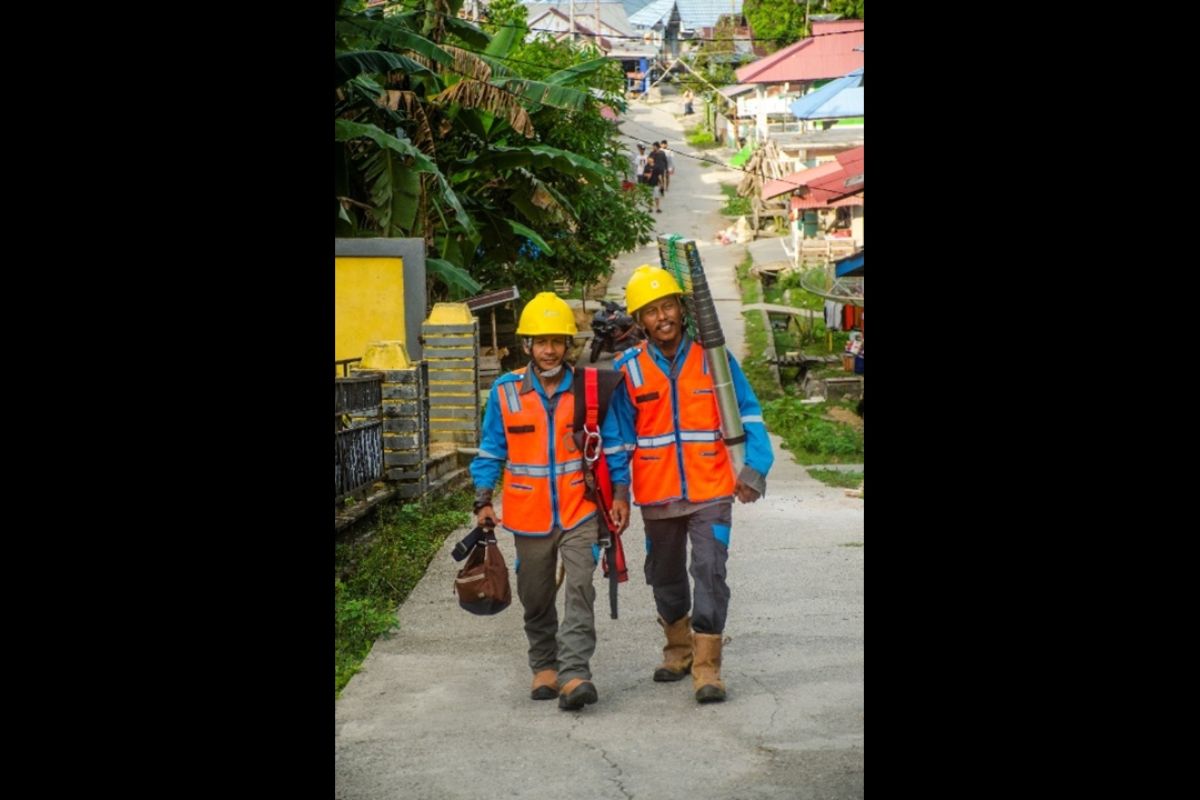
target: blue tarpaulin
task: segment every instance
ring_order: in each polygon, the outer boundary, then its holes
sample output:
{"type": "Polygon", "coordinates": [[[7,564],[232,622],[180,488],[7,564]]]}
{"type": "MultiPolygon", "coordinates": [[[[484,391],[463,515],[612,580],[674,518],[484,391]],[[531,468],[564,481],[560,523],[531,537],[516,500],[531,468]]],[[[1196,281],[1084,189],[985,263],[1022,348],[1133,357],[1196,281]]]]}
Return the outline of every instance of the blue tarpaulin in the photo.
{"type": "Polygon", "coordinates": [[[791,112],[797,119],[827,119],[864,116],[864,95],[863,76],[864,68],[859,68],[840,78],[835,79],[819,89],[800,98],[790,105],[791,112]]]}

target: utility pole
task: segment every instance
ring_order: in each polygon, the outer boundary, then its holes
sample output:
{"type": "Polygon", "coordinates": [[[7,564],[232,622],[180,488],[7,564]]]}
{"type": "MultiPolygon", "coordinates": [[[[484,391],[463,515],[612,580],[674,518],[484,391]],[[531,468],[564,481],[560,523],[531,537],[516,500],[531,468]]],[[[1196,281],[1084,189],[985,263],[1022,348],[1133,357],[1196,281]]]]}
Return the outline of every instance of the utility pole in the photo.
{"type": "Polygon", "coordinates": [[[571,39],[572,43],[575,43],[577,39],[575,17],[575,5],[574,0],[570,0],[570,23],[571,39]]]}
{"type": "Polygon", "coordinates": [[[595,5],[595,31],[596,35],[594,43],[597,49],[600,49],[599,41],[601,32],[600,5],[600,0],[596,0],[595,5]]]}

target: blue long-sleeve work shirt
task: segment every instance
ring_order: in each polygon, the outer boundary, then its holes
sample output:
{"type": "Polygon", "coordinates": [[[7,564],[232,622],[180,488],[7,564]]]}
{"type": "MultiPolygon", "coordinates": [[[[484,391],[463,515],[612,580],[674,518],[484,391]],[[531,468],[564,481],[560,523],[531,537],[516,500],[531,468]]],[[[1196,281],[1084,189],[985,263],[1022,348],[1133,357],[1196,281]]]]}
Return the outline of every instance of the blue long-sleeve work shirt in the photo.
{"type": "MultiPolygon", "coordinates": [[[[758,474],[749,474],[744,471],[740,478],[762,493],[765,488],[765,478],[775,460],[763,419],[761,406],[735,357],[730,353],[728,357],[732,381],[746,438],[745,449],[745,466],[758,474]]],[[[627,450],[632,451],[636,446],[636,410],[626,391],[617,392],[620,398],[615,398],[609,411],[616,413],[621,438],[627,450]]],[[[658,367],[669,379],[676,364],[681,367],[692,346],[700,347],[685,334],[673,358],[668,358],[654,342],[648,340],[637,347],[647,349],[658,367]]],[[[617,359],[614,366],[619,369],[627,361],[637,356],[632,347],[617,359]]]]}
{"type": "MultiPolygon", "coordinates": [[[[532,366],[527,367],[524,377],[512,371],[501,377],[491,387],[482,426],[479,452],[469,467],[477,494],[482,490],[492,490],[496,486],[508,457],[508,448],[499,395],[501,385],[505,383],[518,383],[520,393],[536,391],[549,418],[550,412],[559,401],[559,395],[572,390],[574,369],[564,363],[565,374],[552,394],[548,396],[540,381],[534,377],[532,366]]],[[[627,487],[630,481],[629,458],[616,416],[611,405],[601,423],[600,432],[611,481],[614,485],[627,487]]],[[[557,493],[554,492],[553,525],[560,525],[557,493]]],[[[557,463],[554,450],[556,443],[553,436],[548,436],[550,462],[557,463]]],[[[613,400],[624,394],[624,388],[618,387],[613,400]]]]}

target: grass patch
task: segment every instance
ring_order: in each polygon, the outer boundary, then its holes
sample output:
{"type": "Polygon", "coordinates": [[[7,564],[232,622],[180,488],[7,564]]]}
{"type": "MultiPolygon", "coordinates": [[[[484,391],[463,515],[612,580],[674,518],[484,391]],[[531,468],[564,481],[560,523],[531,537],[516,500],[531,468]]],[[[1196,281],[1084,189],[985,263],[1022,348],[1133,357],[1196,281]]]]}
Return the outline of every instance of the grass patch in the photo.
{"type": "Polygon", "coordinates": [[[791,452],[797,464],[839,464],[862,463],[864,459],[863,434],[849,425],[821,418],[832,405],[839,405],[850,410],[858,402],[848,400],[838,404],[822,403],[802,404],[798,398],[786,396],[763,403],[764,420],[769,430],[784,438],[783,447],[791,452]]]}
{"type": "Polygon", "coordinates": [[[429,563],[449,533],[469,523],[472,495],[468,490],[418,503],[388,503],[375,511],[374,534],[359,540],[335,544],[335,666],[335,697],[358,670],[377,637],[397,627],[396,609],[424,574],[429,563]]]}
{"type": "Polygon", "coordinates": [[[808,469],[808,474],[815,479],[831,486],[856,489],[863,482],[864,472],[846,472],[835,470],[808,469]]]}
{"type": "Polygon", "coordinates": [[[720,184],[721,191],[726,197],[726,202],[721,211],[722,215],[737,217],[750,214],[752,210],[750,199],[738,196],[736,186],[729,184],[720,184]]]}
{"type": "Polygon", "coordinates": [[[705,150],[721,147],[720,143],[716,141],[712,132],[705,128],[699,127],[685,132],[685,139],[689,145],[698,150],[705,150]]]}
{"type": "MultiPolygon", "coordinates": [[[[740,362],[743,371],[760,402],[782,396],[782,392],[776,381],[766,358],[768,336],[763,320],[763,315],[758,312],[748,312],[744,317],[746,343],[749,355],[740,362]]],[[[737,267],[738,284],[741,291],[743,304],[759,302],[759,281],[748,272],[754,261],[748,253],[745,258],[737,267]]]]}
{"type": "Polygon", "coordinates": [[[784,393],[776,382],[770,365],[766,360],[768,334],[765,330],[761,312],[755,311],[747,314],[745,318],[745,333],[748,350],[748,354],[741,364],[744,373],[760,402],[782,397],[784,393]]]}
{"type": "Polygon", "coordinates": [[[760,284],[757,278],[749,272],[753,264],[753,260],[748,251],[743,260],[736,268],[736,273],[743,304],[757,303],[761,301],[760,290],[760,284]]]}

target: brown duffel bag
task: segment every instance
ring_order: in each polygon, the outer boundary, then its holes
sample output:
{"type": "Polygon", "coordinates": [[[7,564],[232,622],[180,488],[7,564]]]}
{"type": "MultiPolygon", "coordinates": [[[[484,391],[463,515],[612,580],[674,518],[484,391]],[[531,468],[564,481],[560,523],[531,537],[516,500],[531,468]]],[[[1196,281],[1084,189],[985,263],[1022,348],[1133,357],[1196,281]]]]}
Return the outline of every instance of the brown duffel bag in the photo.
{"type": "Polygon", "coordinates": [[[471,548],[463,568],[459,571],[454,583],[460,606],[471,613],[479,615],[494,615],[511,605],[511,592],[507,566],[497,544],[493,528],[484,529],[476,527],[458,546],[456,551],[466,546],[471,548]]]}

